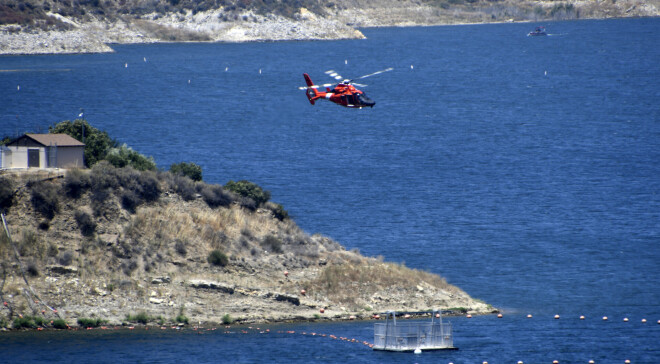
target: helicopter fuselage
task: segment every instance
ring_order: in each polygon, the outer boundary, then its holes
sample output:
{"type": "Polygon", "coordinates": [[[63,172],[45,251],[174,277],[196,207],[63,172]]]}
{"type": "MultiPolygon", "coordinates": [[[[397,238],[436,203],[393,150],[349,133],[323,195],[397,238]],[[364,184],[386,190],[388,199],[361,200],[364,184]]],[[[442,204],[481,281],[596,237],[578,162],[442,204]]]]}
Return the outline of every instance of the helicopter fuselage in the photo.
{"type": "Polygon", "coordinates": [[[326,87],[326,91],[318,91],[307,74],[303,74],[307,83],[308,87],[306,92],[308,99],[313,106],[316,100],[325,99],[345,107],[354,108],[373,107],[376,102],[367,97],[365,93],[349,83],[339,83],[332,88],[326,87]]]}

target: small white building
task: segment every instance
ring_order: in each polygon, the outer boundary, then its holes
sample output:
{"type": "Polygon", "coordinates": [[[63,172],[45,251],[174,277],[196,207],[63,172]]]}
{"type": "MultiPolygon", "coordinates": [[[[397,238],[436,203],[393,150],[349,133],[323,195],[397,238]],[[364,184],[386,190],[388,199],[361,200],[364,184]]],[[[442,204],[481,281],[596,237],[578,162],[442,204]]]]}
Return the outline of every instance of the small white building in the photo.
{"type": "Polygon", "coordinates": [[[84,144],[70,136],[66,134],[26,134],[10,142],[4,146],[0,147],[0,168],[5,169],[28,168],[84,168],[84,144]]]}

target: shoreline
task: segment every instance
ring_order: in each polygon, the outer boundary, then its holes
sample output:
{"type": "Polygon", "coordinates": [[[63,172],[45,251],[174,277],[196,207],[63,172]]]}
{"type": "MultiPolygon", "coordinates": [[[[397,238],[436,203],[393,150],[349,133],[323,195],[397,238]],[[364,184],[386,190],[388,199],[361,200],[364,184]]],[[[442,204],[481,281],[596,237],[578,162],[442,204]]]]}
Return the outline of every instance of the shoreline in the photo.
{"type": "Polygon", "coordinates": [[[272,15],[265,16],[246,11],[243,17],[249,17],[250,21],[218,21],[224,14],[221,9],[213,9],[203,12],[180,14],[149,14],[133,19],[87,19],[83,22],[73,18],[66,18],[56,14],[50,15],[70,25],[73,29],[68,31],[24,29],[16,25],[0,25],[0,56],[114,53],[113,45],[168,43],[231,43],[362,39],[366,38],[360,29],[392,27],[416,27],[541,22],[579,20],[593,20],[660,17],[660,8],[651,4],[635,7],[633,0],[615,3],[609,8],[594,8],[587,4],[575,4],[578,14],[561,18],[549,18],[509,17],[505,13],[488,16],[487,10],[479,9],[471,11],[457,10],[453,12],[405,1],[390,8],[347,8],[326,16],[318,15],[301,7],[293,19],[272,15]]]}
{"type": "MultiPolygon", "coordinates": [[[[124,330],[145,329],[178,330],[182,331],[186,330],[190,330],[194,331],[198,329],[215,330],[221,328],[237,327],[242,328],[248,327],[253,328],[248,325],[261,325],[272,326],[290,324],[313,324],[351,322],[372,322],[385,321],[380,315],[386,313],[375,313],[371,316],[310,318],[290,319],[267,319],[255,321],[236,321],[228,324],[220,322],[210,321],[201,321],[196,324],[192,323],[186,324],[176,322],[154,323],[156,322],[142,323],[133,322],[113,323],[106,323],[93,327],[86,326],[78,324],[72,325],[67,325],[67,328],[58,328],[51,326],[39,326],[35,328],[10,328],[6,327],[0,328],[0,333],[9,333],[43,331],[53,332],[70,331],[93,330],[124,330]]],[[[463,316],[469,318],[476,316],[483,316],[499,314],[500,310],[493,308],[493,312],[485,313],[481,312],[467,313],[455,312],[445,313],[452,310],[442,310],[442,318],[455,317],[459,317],[463,316]]],[[[433,313],[430,311],[426,313],[414,313],[406,317],[400,317],[399,320],[421,320],[430,319],[433,313]]],[[[405,311],[397,312],[397,316],[403,316],[405,311]]]]}

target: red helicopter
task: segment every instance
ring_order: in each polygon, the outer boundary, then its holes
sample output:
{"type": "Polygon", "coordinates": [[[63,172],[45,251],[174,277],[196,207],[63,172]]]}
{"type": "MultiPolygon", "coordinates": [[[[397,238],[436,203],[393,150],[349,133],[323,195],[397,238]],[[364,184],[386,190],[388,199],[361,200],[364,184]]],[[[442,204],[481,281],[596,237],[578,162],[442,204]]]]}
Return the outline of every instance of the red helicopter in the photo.
{"type": "MultiPolygon", "coordinates": [[[[325,72],[329,76],[342,81],[337,84],[331,84],[315,85],[307,73],[303,73],[307,86],[299,88],[305,90],[309,101],[313,106],[316,100],[322,99],[326,99],[337,104],[345,107],[354,108],[373,107],[376,102],[372,100],[363,92],[354,86],[364,87],[364,84],[353,83],[353,80],[345,79],[334,71],[330,70],[325,72]],[[317,90],[321,87],[326,87],[326,92],[317,90]]],[[[355,79],[361,79],[375,75],[393,70],[393,68],[389,68],[384,70],[378,71],[355,79]]]]}

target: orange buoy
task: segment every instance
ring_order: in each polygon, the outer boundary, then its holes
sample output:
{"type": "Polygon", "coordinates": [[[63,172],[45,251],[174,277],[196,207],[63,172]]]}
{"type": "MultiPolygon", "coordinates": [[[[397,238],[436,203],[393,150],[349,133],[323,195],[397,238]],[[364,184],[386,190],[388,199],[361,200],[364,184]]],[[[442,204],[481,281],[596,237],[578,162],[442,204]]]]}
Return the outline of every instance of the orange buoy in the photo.
{"type": "Polygon", "coordinates": [[[318,311],[320,311],[320,313],[324,313],[325,312],[324,308],[322,308],[318,311]]]}
{"type": "Polygon", "coordinates": [[[500,312],[497,316],[498,318],[502,318],[503,316],[500,312]]]}

